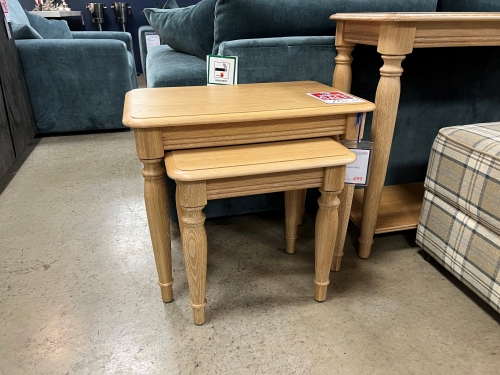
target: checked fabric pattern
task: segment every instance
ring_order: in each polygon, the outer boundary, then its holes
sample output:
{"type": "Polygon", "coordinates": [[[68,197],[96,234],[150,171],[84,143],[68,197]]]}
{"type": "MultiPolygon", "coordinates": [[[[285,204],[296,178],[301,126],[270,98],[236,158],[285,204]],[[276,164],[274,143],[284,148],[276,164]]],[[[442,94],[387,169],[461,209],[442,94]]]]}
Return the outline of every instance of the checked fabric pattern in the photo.
{"type": "Polygon", "coordinates": [[[417,232],[417,243],[446,268],[500,313],[500,123],[489,123],[445,128],[441,129],[433,144],[425,184],[426,191],[420,220],[417,232]]]}

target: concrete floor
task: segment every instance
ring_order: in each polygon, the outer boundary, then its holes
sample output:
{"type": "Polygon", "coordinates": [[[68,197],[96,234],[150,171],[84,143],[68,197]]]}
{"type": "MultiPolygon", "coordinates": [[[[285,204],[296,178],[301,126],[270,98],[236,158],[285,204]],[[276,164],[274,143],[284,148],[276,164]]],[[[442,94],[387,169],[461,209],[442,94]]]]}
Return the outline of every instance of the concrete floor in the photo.
{"type": "Polygon", "coordinates": [[[173,227],[174,302],[166,305],[161,301],[142,197],[142,178],[131,131],[102,134],[63,136],[38,139],[0,184],[0,374],[400,374],[500,374],[500,316],[437,265],[424,261],[413,242],[415,231],[377,237],[371,258],[363,261],[356,256],[353,243],[358,231],[350,227],[342,271],[332,274],[327,301],[318,304],[313,297],[313,216],[309,213],[300,231],[297,254],[288,255],[284,252],[283,213],[271,213],[207,220],[209,252],[207,324],[200,327],[193,325],[177,225],[173,227]]]}

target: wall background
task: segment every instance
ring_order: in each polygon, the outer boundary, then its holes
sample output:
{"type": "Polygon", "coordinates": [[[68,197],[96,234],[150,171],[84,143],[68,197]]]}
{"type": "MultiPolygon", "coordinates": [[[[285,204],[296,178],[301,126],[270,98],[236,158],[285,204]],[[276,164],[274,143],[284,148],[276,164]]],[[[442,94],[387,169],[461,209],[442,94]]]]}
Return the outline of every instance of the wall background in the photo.
{"type": "MultiPolygon", "coordinates": [[[[126,29],[132,36],[134,44],[134,49],[137,71],[142,73],[139,50],[138,35],[138,27],[148,24],[146,19],[140,12],[145,8],[154,7],[155,0],[130,0],[126,2],[132,7],[129,20],[126,24],[126,29]]],[[[77,11],[81,11],[84,17],[85,26],[82,26],[79,18],[72,18],[66,19],[71,29],[75,31],[83,30],[88,31],[98,30],[97,25],[93,23],[89,11],[85,8],[90,1],[84,0],[66,0],[71,9],[77,11]]],[[[113,1],[107,0],[94,1],[101,2],[108,8],[105,11],[105,23],[102,25],[103,31],[122,31],[121,25],[117,22],[114,11],[111,7],[113,1]]],[[[27,10],[33,10],[35,6],[35,0],[19,0],[20,4],[27,10]]],[[[200,0],[176,0],[180,7],[195,4],[200,0]]],[[[167,0],[156,0],[158,3],[163,4],[167,0]]],[[[54,2],[61,2],[63,1],[57,0],[54,2]]]]}

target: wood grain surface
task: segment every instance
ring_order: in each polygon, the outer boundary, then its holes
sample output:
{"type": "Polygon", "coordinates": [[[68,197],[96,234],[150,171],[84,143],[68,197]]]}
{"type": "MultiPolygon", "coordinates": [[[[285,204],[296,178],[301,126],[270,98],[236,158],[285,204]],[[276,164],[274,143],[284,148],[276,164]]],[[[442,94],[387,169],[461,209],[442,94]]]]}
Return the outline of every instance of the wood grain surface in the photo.
{"type": "Polygon", "coordinates": [[[500,21],[500,12],[400,12],[384,13],[338,13],[331,15],[329,19],[336,20],[362,21],[367,22],[381,22],[404,21],[402,22],[425,21],[450,22],[457,21],[474,21],[478,22],[491,21],[500,21]]]}
{"type": "Polygon", "coordinates": [[[225,178],[300,170],[338,165],[344,165],[353,162],[356,158],[355,154],[330,138],[314,138],[316,139],[299,140],[247,145],[188,150],[181,150],[168,152],[165,158],[169,177],[175,180],[182,181],[208,180],[218,178],[225,178]]]}
{"type": "Polygon", "coordinates": [[[332,87],[311,81],[231,85],[225,86],[201,86],[137,89],[127,93],[125,103],[123,121],[124,125],[137,128],[180,126],[270,120],[279,120],[308,117],[323,116],[372,111],[375,105],[365,100],[358,103],[350,103],[339,105],[329,105],[306,94],[312,92],[333,91],[332,87]]]}

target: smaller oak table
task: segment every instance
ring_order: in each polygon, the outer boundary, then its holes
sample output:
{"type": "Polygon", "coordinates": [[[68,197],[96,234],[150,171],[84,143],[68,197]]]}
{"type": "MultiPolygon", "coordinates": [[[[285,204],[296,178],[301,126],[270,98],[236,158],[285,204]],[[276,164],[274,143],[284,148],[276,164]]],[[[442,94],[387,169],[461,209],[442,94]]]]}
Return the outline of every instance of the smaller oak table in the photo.
{"type": "MultiPolygon", "coordinates": [[[[200,86],[138,89],[128,92],[125,99],[123,124],[134,129],[137,154],[144,166],[142,173],[145,179],[144,192],[147,215],[163,301],[168,302],[173,300],[169,210],[164,176],[166,172],[163,163],[166,151],[260,143],[290,140],[340,136],[345,134],[348,139],[356,139],[356,121],[358,114],[373,111],[374,104],[364,100],[354,103],[330,105],[309,96],[305,93],[334,91],[333,88],[313,81],[276,83],[244,84],[229,86],[200,86]]],[[[349,218],[339,216],[339,237],[345,237],[345,228],[349,218]]],[[[296,189],[306,188],[297,184],[296,189]]]]}
{"type": "Polygon", "coordinates": [[[337,21],[336,44],[338,52],[334,74],[334,87],[345,92],[350,92],[352,74],[351,67],[352,58],[351,54],[356,44],[374,45],[382,56],[384,64],[380,70],[381,76],[377,89],[375,102],[376,108],[372,122],[371,141],[375,142],[369,184],[365,189],[354,192],[352,187],[345,187],[344,194],[354,195],[353,209],[351,216],[356,223],[360,224],[361,234],[359,240],[359,256],[363,258],[369,257],[375,233],[379,233],[416,228],[423,198],[423,186],[415,184],[384,187],[385,179],[400,97],[400,78],[403,72],[401,65],[406,56],[416,48],[480,46],[500,46],[500,13],[341,13],[332,15],[330,19],[337,21]],[[362,200],[362,216],[359,211],[361,207],[362,200]]]}

